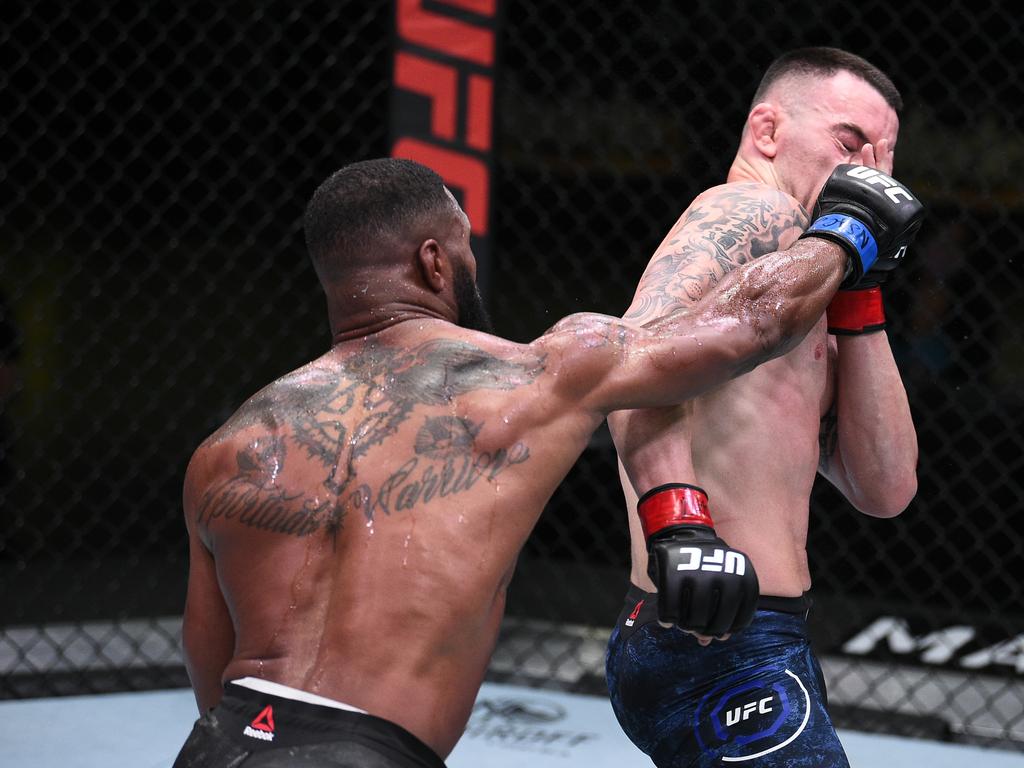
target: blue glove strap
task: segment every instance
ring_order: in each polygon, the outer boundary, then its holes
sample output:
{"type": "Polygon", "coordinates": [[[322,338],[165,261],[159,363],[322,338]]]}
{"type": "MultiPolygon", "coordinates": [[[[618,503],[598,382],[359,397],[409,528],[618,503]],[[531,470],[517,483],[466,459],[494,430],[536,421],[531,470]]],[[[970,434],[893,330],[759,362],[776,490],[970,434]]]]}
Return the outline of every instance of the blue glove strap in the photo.
{"type": "Polygon", "coordinates": [[[877,259],[878,253],[877,244],[871,231],[859,220],[851,216],[843,214],[827,214],[819,217],[808,229],[806,233],[815,232],[829,232],[840,237],[844,241],[849,243],[857,252],[863,266],[861,274],[866,274],[877,259]]]}

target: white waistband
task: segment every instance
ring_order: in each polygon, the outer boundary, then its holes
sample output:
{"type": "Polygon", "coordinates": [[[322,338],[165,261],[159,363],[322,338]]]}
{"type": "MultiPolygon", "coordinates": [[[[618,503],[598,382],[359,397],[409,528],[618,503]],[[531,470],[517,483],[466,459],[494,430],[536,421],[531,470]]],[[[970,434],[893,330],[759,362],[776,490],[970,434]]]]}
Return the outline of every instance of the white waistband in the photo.
{"type": "Polygon", "coordinates": [[[244,677],[229,682],[253,690],[293,700],[359,713],[366,714],[365,710],[328,698],[313,694],[306,691],[263,679],[252,677],[244,677]]]}

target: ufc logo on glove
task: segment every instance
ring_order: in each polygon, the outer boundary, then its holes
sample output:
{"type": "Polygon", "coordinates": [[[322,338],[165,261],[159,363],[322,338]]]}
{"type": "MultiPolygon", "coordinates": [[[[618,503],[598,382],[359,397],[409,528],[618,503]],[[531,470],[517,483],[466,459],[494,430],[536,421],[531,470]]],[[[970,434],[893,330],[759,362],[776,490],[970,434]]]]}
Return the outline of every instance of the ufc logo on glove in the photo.
{"type": "Polygon", "coordinates": [[[909,201],[914,199],[910,192],[898,182],[886,174],[866,166],[853,166],[846,174],[869,184],[880,185],[886,187],[885,194],[894,203],[899,203],[898,197],[902,195],[909,201]]]}
{"type": "Polygon", "coordinates": [[[722,572],[743,576],[746,569],[746,557],[741,553],[733,550],[715,549],[709,555],[703,556],[703,550],[697,547],[680,547],[678,551],[680,555],[686,557],[689,562],[682,562],[677,565],[677,571],[686,571],[699,570],[709,572],[722,572]]]}

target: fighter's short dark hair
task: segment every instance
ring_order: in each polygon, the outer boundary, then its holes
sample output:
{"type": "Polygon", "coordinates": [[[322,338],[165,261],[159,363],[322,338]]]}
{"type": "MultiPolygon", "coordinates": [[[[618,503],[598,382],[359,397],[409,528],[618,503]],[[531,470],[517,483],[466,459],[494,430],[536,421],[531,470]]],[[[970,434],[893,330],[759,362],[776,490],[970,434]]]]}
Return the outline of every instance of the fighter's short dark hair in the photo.
{"type": "Polygon", "coordinates": [[[410,233],[424,220],[454,213],[455,203],[445,190],[443,179],[431,169],[415,161],[393,158],[379,158],[346,165],[327,178],[312,195],[304,213],[304,234],[309,255],[321,280],[330,280],[342,276],[348,267],[369,263],[390,242],[410,233]]]}
{"type": "Polygon", "coordinates": [[[751,107],[764,100],[764,96],[772,85],[784,77],[793,74],[829,77],[841,71],[847,71],[864,80],[882,95],[886,102],[898,113],[903,109],[903,98],[892,81],[885,73],[862,57],[844,50],[828,47],[804,47],[784,53],[773,61],[766,71],[752,100],[751,107]]]}

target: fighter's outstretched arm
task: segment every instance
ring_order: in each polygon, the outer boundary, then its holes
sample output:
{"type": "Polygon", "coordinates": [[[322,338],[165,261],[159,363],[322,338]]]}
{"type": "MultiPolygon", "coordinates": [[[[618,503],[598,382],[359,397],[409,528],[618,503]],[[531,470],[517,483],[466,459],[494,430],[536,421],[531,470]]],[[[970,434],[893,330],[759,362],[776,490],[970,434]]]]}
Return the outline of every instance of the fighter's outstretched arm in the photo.
{"type": "Polygon", "coordinates": [[[870,269],[891,269],[902,258],[924,218],[924,209],[910,191],[887,175],[863,165],[839,165],[824,186],[816,207],[817,218],[793,246],[737,268],[727,275],[703,301],[691,307],[678,307],[639,326],[603,315],[575,315],[565,319],[534,344],[542,345],[561,376],[555,390],[585,409],[602,412],[626,408],[655,407],[681,402],[793,348],[821,316],[839,285],[856,286],[870,269]]]}
{"type": "Polygon", "coordinates": [[[641,325],[604,315],[580,314],[567,317],[534,344],[543,343],[552,363],[560,369],[559,388],[580,407],[603,413],[618,409],[665,406],[686,400],[793,348],[816,323],[845,275],[850,258],[841,246],[813,237],[732,271],[697,306],[680,306],[641,325]]]}

